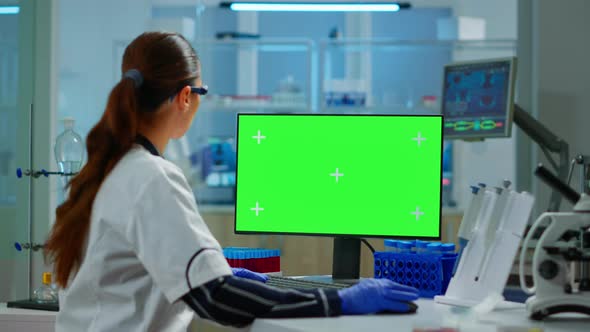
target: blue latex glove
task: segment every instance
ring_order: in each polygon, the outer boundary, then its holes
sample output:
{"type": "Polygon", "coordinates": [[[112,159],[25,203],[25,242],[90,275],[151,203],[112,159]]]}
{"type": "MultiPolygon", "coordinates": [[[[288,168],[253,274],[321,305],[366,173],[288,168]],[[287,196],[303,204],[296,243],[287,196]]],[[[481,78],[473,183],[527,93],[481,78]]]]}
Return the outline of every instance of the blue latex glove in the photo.
{"type": "Polygon", "coordinates": [[[269,279],[267,275],[260,273],[254,272],[244,268],[231,268],[232,270],[233,275],[239,277],[253,280],[262,282],[264,283],[269,279]]]}
{"type": "Polygon", "coordinates": [[[387,279],[362,279],[359,283],[349,288],[339,290],[338,293],[342,301],[342,314],[366,314],[386,311],[401,312],[399,313],[409,312],[412,308],[407,302],[418,299],[418,290],[412,287],[401,285],[387,279]]]}

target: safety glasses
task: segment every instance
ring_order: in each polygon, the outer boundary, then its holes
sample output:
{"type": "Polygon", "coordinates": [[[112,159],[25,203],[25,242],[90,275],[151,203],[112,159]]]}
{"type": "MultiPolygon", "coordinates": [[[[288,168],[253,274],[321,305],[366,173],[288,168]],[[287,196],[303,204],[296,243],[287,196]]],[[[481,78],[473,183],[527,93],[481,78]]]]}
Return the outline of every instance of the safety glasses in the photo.
{"type": "Polygon", "coordinates": [[[204,85],[200,87],[191,86],[191,92],[194,93],[201,95],[206,95],[208,92],[208,86],[206,85],[204,85]]]}

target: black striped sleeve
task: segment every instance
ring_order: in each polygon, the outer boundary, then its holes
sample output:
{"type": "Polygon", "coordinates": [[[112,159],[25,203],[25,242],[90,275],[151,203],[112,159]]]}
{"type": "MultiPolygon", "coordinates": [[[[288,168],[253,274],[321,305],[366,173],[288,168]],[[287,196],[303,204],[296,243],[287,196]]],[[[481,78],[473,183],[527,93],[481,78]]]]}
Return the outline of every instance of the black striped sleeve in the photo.
{"type": "Polygon", "coordinates": [[[213,320],[224,325],[243,326],[249,324],[256,318],[312,317],[340,316],[341,302],[336,290],[330,289],[299,290],[291,289],[281,289],[266,285],[260,282],[232,276],[226,276],[209,282],[199,287],[193,289],[182,298],[200,317],[213,320]]]}

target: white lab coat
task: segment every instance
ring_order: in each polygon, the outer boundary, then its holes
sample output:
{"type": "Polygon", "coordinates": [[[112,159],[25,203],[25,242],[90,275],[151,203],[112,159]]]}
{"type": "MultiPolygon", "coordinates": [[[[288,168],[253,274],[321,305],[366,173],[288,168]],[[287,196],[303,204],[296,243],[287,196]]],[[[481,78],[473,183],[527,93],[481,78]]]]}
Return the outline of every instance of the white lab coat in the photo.
{"type": "Polygon", "coordinates": [[[212,235],[198,212],[193,194],[180,169],[162,158],[152,155],[138,144],[120,161],[104,181],[95,199],[91,216],[91,225],[82,265],[77,273],[73,274],[68,287],[60,293],[60,312],[57,317],[56,331],[186,331],[194,313],[180,298],[189,291],[185,278],[185,270],[190,257],[201,248],[216,248],[200,253],[191,265],[190,276],[193,288],[219,277],[231,274],[231,270],[223,255],[219,244],[212,235]]]}

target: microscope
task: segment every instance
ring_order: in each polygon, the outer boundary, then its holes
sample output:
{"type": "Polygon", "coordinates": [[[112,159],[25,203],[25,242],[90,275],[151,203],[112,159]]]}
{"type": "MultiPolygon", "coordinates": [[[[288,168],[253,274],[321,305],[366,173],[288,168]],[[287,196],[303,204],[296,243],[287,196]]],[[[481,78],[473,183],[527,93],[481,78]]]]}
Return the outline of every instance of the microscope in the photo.
{"type": "Polygon", "coordinates": [[[548,212],[541,215],[535,222],[529,231],[522,245],[520,256],[519,271],[521,288],[527,293],[533,295],[526,302],[526,307],[531,319],[542,320],[551,315],[567,312],[581,313],[590,315],[590,197],[584,193],[580,194],[567,185],[541,165],[536,169],[535,174],[574,205],[573,212],[548,212]],[[532,263],[532,274],[534,285],[530,288],[526,285],[524,266],[526,250],[531,244],[533,236],[543,231],[536,243],[532,263]]]}

